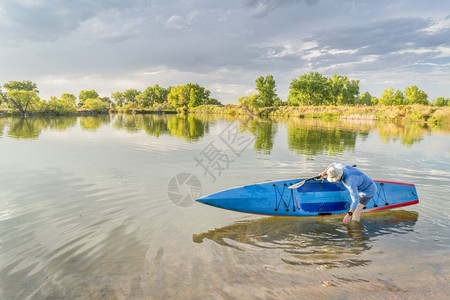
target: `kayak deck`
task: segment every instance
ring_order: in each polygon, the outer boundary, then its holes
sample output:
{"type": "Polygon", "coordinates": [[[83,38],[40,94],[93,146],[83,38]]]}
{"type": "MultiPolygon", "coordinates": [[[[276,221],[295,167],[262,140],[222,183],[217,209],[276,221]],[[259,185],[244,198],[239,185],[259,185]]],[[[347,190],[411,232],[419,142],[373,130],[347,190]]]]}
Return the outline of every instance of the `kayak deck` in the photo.
{"type": "MultiPolygon", "coordinates": [[[[309,181],[300,187],[295,189],[288,189],[289,186],[299,182],[298,178],[297,180],[285,180],[248,185],[230,189],[208,195],[198,199],[196,201],[209,205],[230,210],[248,213],[278,216],[315,216],[347,213],[349,209],[351,202],[350,194],[341,182],[333,183],[321,180],[309,181]]],[[[377,189],[377,193],[369,202],[363,210],[363,212],[382,210],[395,208],[419,203],[415,186],[414,184],[376,180],[377,189]]]]}

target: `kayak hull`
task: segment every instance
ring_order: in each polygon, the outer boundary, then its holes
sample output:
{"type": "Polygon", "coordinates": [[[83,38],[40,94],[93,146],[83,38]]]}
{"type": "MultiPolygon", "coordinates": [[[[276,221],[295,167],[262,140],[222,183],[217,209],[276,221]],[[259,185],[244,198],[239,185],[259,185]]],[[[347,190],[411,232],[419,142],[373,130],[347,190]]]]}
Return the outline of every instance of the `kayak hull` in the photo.
{"type": "MultiPolygon", "coordinates": [[[[349,209],[351,202],[350,194],[341,182],[333,183],[321,180],[309,181],[297,189],[289,189],[288,187],[304,179],[296,180],[283,180],[249,185],[228,189],[199,198],[195,201],[223,209],[247,213],[276,216],[320,216],[346,213],[349,209]]],[[[414,184],[375,180],[377,187],[377,193],[364,208],[362,212],[376,211],[396,208],[419,203],[416,189],[414,184]]]]}

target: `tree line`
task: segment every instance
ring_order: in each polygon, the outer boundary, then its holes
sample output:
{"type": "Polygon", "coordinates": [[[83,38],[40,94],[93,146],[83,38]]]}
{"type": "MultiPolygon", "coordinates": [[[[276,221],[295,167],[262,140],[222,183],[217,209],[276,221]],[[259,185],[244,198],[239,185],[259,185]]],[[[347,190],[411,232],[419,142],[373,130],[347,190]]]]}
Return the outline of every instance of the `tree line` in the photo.
{"type": "Polygon", "coordinates": [[[360,95],[359,80],[351,80],[346,76],[335,74],[331,77],[327,77],[317,72],[311,72],[308,74],[304,74],[295,79],[291,82],[287,101],[280,100],[276,93],[276,83],[271,74],[265,77],[261,76],[256,80],[256,86],[257,94],[253,94],[248,96],[243,96],[238,99],[239,104],[253,109],[262,107],[288,105],[291,106],[299,106],[304,105],[308,106],[329,105],[385,105],[383,106],[418,104],[440,106],[445,106],[450,105],[450,100],[440,97],[431,102],[428,101],[428,95],[423,91],[414,85],[406,87],[404,91],[399,90],[395,91],[392,87],[384,90],[380,98],[370,95],[369,91],[360,95]]]}
{"type": "Polygon", "coordinates": [[[134,89],[128,89],[122,92],[118,91],[111,94],[111,97],[100,97],[96,90],[81,90],[78,96],[78,103],[75,95],[67,93],[62,94],[60,98],[52,97],[48,101],[40,98],[38,89],[36,84],[30,81],[11,81],[3,85],[4,92],[0,87],[0,105],[5,108],[17,111],[22,115],[26,115],[32,113],[47,113],[57,115],[72,114],[77,112],[77,109],[84,109],[99,112],[105,112],[111,109],[121,109],[127,111],[142,109],[170,110],[185,111],[200,105],[222,105],[217,99],[210,97],[211,92],[203,87],[196,83],[190,83],[174,87],[164,88],[156,84],[141,91],[134,89]]]}
{"type": "MultiPolygon", "coordinates": [[[[173,87],[164,88],[156,84],[141,91],[134,89],[129,89],[112,93],[110,97],[102,97],[94,90],[81,90],[77,98],[74,94],[63,93],[60,98],[52,97],[47,101],[39,98],[37,85],[30,81],[11,81],[3,85],[4,92],[0,87],[0,105],[19,112],[24,115],[34,112],[48,113],[57,115],[76,113],[77,109],[85,109],[100,112],[107,111],[112,108],[127,111],[139,109],[147,109],[187,111],[195,107],[203,105],[222,105],[217,99],[211,97],[211,92],[197,83],[190,83],[173,87]]],[[[414,85],[406,87],[404,91],[395,91],[392,87],[384,90],[380,98],[371,95],[367,92],[360,94],[359,89],[359,80],[351,80],[346,76],[335,74],[331,77],[327,77],[317,72],[310,72],[292,80],[290,84],[288,97],[286,101],[281,100],[277,94],[276,83],[272,75],[260,76],[256,79],[256,93],[236,99],[240,105],[249,109],[256,109],[264,107],[274,107],[286,105],[292,106],[343,105],[399,105],[418,104],[440,106],[450,106],[450,99],[440,97],[429,103],[427,94],[414,85]]]]}

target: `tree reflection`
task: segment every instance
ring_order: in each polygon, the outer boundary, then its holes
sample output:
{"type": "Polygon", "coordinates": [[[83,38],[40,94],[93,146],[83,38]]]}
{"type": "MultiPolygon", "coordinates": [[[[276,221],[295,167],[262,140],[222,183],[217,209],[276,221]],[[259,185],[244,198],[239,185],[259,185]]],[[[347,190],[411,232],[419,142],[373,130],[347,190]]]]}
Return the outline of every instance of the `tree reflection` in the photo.
{"type": "Polygon", "coordinates": [[[101,127],[103,125],[109,124],[111,121],[110,115],[108,113],[107,115],[89,116],[83,117],[79,117],[80,121],[80,127],[85,130],[94,131],[101,127]]]}
{"type": "Polygon", "coordinates": [[[258,152],[265,154],[270,154],[271,151],[274,145],[274,140],[277,130],[277,123],[272,120],[263,119],[259,118],[252,118],[243,123],[246,125],[241,128],[245,128],[251,135],[255,136],[254,149],[258,152]]]}
{"type": "MultiPolygon", "coordinates": [[[[381,141],[386,143],[399,141],[403,146],[410,146],[421,141],[430,130],[448,132],[450,128],[438,127],[428,127],[412,123],[406,124],[386,123],[370,121],[356,121],[349,120],[329,121],[291,118],[287,119],[265,119],[257,117],[236,117],[216,115],[164,115],[152,114],[136,115],[118,114],[116,115],[105,115],[78,117],[79,121],[80,128],[84,130],[95,131],[101,127],[112,123],[113,128],[126,131],[130,133],[143,131],[149,135],[157,137],[168,135],[185,139],[190,142],[198,140],[209,133],[211,124],[217,121],[236,122],[239,133],[253,135],[255,139],[253,147],[259,153],[270,155],[275,143],[275,139],[278,129],[285,124],[287,128],[287,140],[288,148],[298,154],[313,156],[323,154],[335,155],[348,151],[354,151],[357,139],[366,139],[371,131],[378,131],[381,141]]],[[[0,118],[0,136],[6,134],[14,138],[36,139],[44,129],[63,130],[76,125],[77,117],[35,117],[26,119],[13,117],[0,118]]]]}
{"type": "Polygon", "coordinates": [[[391,140],[396,141],[400,140],[401,144],[405,146],[411,146],[415,143],[420,142],[423,138],[423,136],[428,132],[427,128],[415,123],[402,124],[390,123],[377,123],[377,128],[380,136],[380,140],[385,143],[389,143],[391,140]]]}
{"type": "Polygon", "coordinates": [[[188,141],[195,141],[202,137],[209,132],[209,120],[200,116],[192,115],[157,115],[153,114],[145,115],[128,115],[120,114],[115,120],[113,126],[117,129],[123,129],[129,132],[138,132],[143,130],[148,134],[157,137],[167,134],[168,135],[184,138],[188,141]]]}
{"type": "Polygon", "coordinates": [[[146,133],[152,136],[158,137],[169,133],[168,122],[168,116],[166,115],[161,116],[159,115],[144,115],[143,118],[143,126],[146,133]]]}
{"type": "Polygon", "coordinates": [[[4,118],[0,117],[0,137],[2,137],[4,133],[4,129],[6,124],[6,118],[4,118]]]}
{"type": "Polygon", "coordinates": [[[209,121],[204,121],[197,117],[193,115],[178,115],[173,117],[169,118],[168,127],[169,133],[170,135],[184,138],[189,141],[195,141],[209,132],[209,121]]]}
{"type": "Polygon", "coordinates": [[[342,153],[346,151],[354,151],[358,135],[367,136],[370,129],[358,126],[353,126],[352,123],[343,125],[343,123],[308,120],[304,120],[302,121],[291,121],[287,123],[288,141],[288,145],[289,149],[294,151],[298,154],[309,155],[315,156],[313,155],[325,154],[334,155],[342,153]]]}
{"type": "Polygon", "coordinates": [[[332,217],[324,218],[316,217],[294,218],[272,217],[253,220],[239,221],[232,225],[202,233],[193,235],[193,241],[200,244],[206,239],[213,241],[220,245],[244,251],[267,249],[282,250],[281,260],[287,264],[300,265],[319,265],[326,268],[347,267],[366,265],[371,261],[357,257],[364,252],[371,249],[376,237],[392,233],[399,234],[405,234],[412,231],[418,217],[418,213],[402,210],[365,214],[360,224],[342,225],[342,217],[332,217]]]}
{"type": "MultiPolygon", "coordinates": [[[[34,117],[32,118],[8,118],[8,121],[4,121],[4,124],[8,123],[7,135],[12,138],[33,139],[37,139],[42,131],[43,130],[49,129],[54,130],[66,130],[67,128],[75,126],[77,118],[75,117],[57,117],[53,118],[39,117],[34,117]]],[[[6,127],[5,125],[2,126],[6,127]]]]}

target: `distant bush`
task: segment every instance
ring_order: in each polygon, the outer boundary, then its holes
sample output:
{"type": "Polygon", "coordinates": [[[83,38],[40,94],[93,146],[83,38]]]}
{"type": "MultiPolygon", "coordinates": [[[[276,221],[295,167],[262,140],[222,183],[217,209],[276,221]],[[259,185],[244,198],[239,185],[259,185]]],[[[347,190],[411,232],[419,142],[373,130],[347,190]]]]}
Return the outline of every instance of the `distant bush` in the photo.
{"type": "Polygon", "coordinates": [[[83,105],[82,108],[94,111],[100,113],[106,112],[108,111],[110,107],[109,103],[107,103],[98,98],[90,98],[85,100],[83,105]]]}
{"type": "Polygon", "coordinates": [[[52,97],[50,101],[41,100],[39,104],[39,108],[38,110],[40,113],[56,115],[72,115],[77,113],[77,110],[75,104],[69,101],[58,99],[54,97],[52,97]]]}

